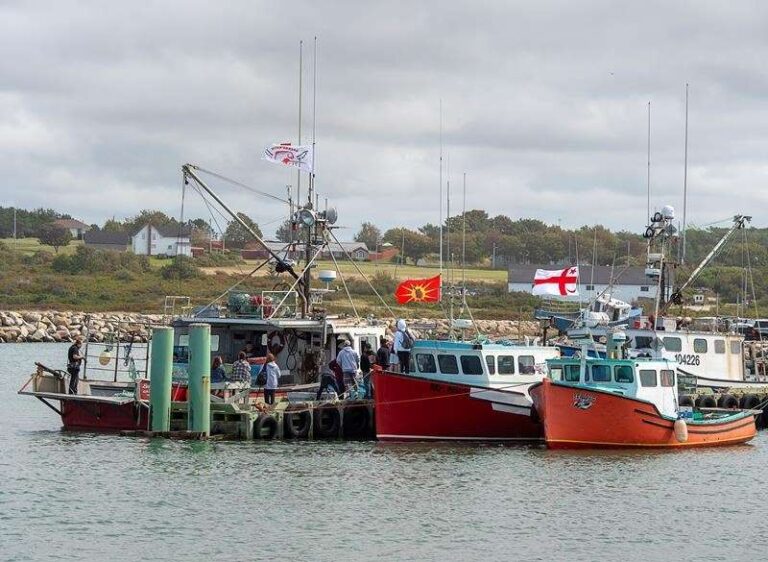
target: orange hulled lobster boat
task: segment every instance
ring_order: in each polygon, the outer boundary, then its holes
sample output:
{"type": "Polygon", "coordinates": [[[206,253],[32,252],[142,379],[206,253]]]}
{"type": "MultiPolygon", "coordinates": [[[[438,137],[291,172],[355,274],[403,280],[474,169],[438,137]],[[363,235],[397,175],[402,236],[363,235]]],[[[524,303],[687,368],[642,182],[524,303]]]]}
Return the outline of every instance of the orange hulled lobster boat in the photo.
{"type": "Polygon", "coordinates": [[[530,387],[529,391],[535,409],[543,425],[545,442],[549,448],[593,448],[648,447],[663,448],[717,446],[739,444],[751,440],[756,434],[755,416],[761,412],[757,410],[692,409],[679,407],[676,380],[676,364],[666,359],[591,358],[584,356],[548,360],[548,378],[530,387]]]}

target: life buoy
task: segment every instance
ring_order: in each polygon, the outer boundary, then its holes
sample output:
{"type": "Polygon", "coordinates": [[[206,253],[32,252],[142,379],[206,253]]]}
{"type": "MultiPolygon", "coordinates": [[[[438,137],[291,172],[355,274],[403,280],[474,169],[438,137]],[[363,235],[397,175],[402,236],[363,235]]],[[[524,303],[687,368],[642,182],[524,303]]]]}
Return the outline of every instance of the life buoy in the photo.
{"type": "Polygon", "coordinates": [[[371,430],[370,423],[371,419],[370,412],[367,406],[362,405],[345,407],[343,422],[343,434],[345,438],[365,438],[370,437],[371,430]]]}
{"type": "Polygon", "coordinates": [[[285,336],[282,332],[274,331],[267,334],[267,348],[273,355],[277,356],[284,348],[286,344],[285,336]]]}
{"type": "Polygon", "coordinates": [[[338,408],[334,406],[322,406],[315,409],[314,414],[314,436],[322,438],[334,438],[338,437],[340,425],[340,414],[338,408]]]}
{"type": "Polygon", "coordinates": [[[308,436],[312,420],[310,412],[306,409],[300,409],[302,410],[291,411],[289,410],[285,412],[284,419],[285,435],[290,438],[304,438],[308,436]]]}
{"type": "Polygon", "coordinates": [[[267,414],[263,414],[258,417],[254,423],[253,430],[254,439],[272,440],[276,435],[278,426],[276,418],[274,416],[267,414]]]}

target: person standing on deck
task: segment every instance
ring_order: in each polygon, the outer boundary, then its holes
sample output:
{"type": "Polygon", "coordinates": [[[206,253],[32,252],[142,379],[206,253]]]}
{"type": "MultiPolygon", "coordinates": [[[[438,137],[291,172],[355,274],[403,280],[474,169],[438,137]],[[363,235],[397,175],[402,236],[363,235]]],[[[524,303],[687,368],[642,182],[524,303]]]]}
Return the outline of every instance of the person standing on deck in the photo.
{"type": "Polygon", "coordinates": [[[249,382],[251,378],[251,368],[250,364],[247,360],[245,351],[241,351],[238,355],[238,360],[233,365],[232,378],[234,381],[249,382]]]}
{"type": "Polygon", "coordinates": [[[365,389],[365,398],[369,400],[372,396],[372,379],[371,372],[372,366],[375,362],[375,357],[369,344],[364,342],[362,345],[362,354],[360,360],[360,369],[362,373],[364,387],[365,389]]]}
{"type": "Polygon", "coordinates": [[[394,342],[393,346],[394,350],[397,355],[400,366],[400,372],[408,374],[409,372],[411,347],[413,343],[413,338],[410,334],[407,329],[406,323],[403,319],[399,319],[396,324],[397,329],[394,335],[394,342]]]}
{"type": "Polygon", "coordinates": [[[279,384],[280,370],[275,360],[275,357],[271,352],[266,354],[266,363],[264,367],[266,375],[266,382],[264,388],[264,397],[265,403],[270,405],[274,404],[275,398],[275,392],[279,384]]]}
{"type": "Polygon", "coordinates": [[[376,364],[382,368],[386,370],[389,366],[389,361],[390,349],[388,345],[385,337],[380,337],[380,345],[376,353],[376,364]]]}
{"type": "Polygon", "coordinates": [[[387,347],[389,351],[389,370],[392,372],[399,372],[399,360],[397,355],[394,349],[394,345],[392,341],[388,339],[387,343],[387,347]]]}
{"type": "Polygon", "coordinates": [[[68,350],[68,354],[67,371],[70,375],[69,388],[69,394],[77,394],[78,390],[78,378],[81,365],[85,358],[79,353],[82,345],[82,338],[78,337],[75,340],[73,344],[68,350]]]}
{"type": "Polygon", "coordinates": [[[351,346],[349,340],[343,340],[340,342],[341,348],[337,355],[337,361],[339,364],[343,373],[344,383],[345,387],[354,386],[356,377],[360,364],[360,356],[351,346]]]}

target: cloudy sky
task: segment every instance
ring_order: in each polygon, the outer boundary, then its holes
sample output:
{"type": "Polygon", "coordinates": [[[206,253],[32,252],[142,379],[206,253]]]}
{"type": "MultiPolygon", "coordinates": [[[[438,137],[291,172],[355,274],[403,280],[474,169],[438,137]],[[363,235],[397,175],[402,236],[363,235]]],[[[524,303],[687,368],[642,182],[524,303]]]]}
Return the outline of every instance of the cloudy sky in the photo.
{"type": "MultiPolygon", "coordinates": [[[[598,223],[639,232],[646,218],[647,102],[652,105],[651,191],[654,208],[670,202],[682,211],[685,85],[690,82],[689,169],[689,223],[705,225],[744,211],[755,215],[755,225],[768,226],[768,178],[768,4],[756,2],[407,2],[161,2],[56,1],[46,2],[0,2],[0,205],[54,208],[92,223],[134,215],[143,208],[156,208],[178,217],[181,203],[181,163],[191,162],[282,197],[296,176],[259,158],[264,146],[275,141],[298,140],[298,44],[304,38],[304,141],[312,127],[312,37],[318,36],[317,99],[317,188],[340,212],[348,239],[363,219],[382,226],[438,222],[440,101],[443,108],[444,179],[452,181],[453,210],[460,209],[461,175],[467,173],[467,207],[570,226],[598,223]]],[[[286,212],[280,204],[213,180],[211,184],[235,208],[249,213],[269,233],[286,212]]],[[[209,217],[198,195],[188,196],[186,215],[209,217]]]]}

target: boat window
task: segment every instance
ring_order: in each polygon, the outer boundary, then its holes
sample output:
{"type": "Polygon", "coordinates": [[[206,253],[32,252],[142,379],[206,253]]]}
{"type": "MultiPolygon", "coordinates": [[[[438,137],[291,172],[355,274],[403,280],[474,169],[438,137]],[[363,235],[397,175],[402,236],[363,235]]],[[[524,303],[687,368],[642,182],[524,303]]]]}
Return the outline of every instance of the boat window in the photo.
{"type": "Polygon", "coordinates": [[[654,336],[636,336],[635,340],[635,347],[639,349],[645,349],[652,348],[654,340],[654,336]]]}
{"type": "Polygon", "coordinates": [[[674,370],[661,370],[660,375],[660,381],[662,387],[670,387],[674,386],[674,370]]]}
{"type": "Polygon", "coordinates": [[[667,351],[674,352],[680,352],[682,349],[682,343],[680,337],[664,337],[663,340],[664,347],[667,351]]]}
{"type": "Polygon", "coordinates": [[[437,357],[440,370],[443,374],[459,374],[458,364],[455,355],[440,354],[439,353],[437,357]]]}
{"type": "Polygon", "coordinates": [[[735,340],[730,342],[731,354],[733,354],[737,355],[741,353],[741,344],[739,341],[735,340]]]}
{"type": "Polygon", "coordinates": [[[463,355],[460,357],[462,372],[466,375],[479,375],[483,374],[482,362],[479,356],[471,355],[463,355]]]}
{"type": "Polygon", "coordinates": [[[420,353],[415,354],[416,364],[419,372],[424,373],[436,373],[436,366],[434,357],[432,354],[420,353]]]}
{"type": "Polygon", "coordinates": [[[498,358],[498,373],[501,375],[515,374],[515,360],[514,356],[510,355],[499,355],[498,358]]]}
{"type": "Polygon", "coordinates": [[[534,356],[527,355],[523,355],[518,357],[518,366],[520,374],[535,374],[535,361],[534,356]]]}
{"type": "Polygon", "coordinates": [[[487,355],[485,359],[489,374],[493,376],[496,372],[495,361],[495,356],[491,355],[487,355]]]}
{"type": "Polygon", "coordinates": [[[552,366],[549,370],[549,379],[556,381],[563,381],[563,374],[562,370],[563,370],[561,366],[552,366]]]}
{"type": "Polygon", "coordinates": [[[627,365],[619,365],[615,367],[615,381],[618,383],[633,383],[634,381],[633,370],[631,366],[627,365]]]}
{"type": "Polygon", "coordinates": [[[596,364],[591,366],[591,377],[593,382],[611,382],[611,370],[609,365],[596,364]]]}
{"type": "Polygon", "coordinates": [[[655,370],[647,370],[643,369],[639,371],[640,381],[642,387],[657,387],[657,374],[655,370]]]}
{"type": "Polygon", "coordinates": [[[715,340],[714,341],[714,350],[716,354],[724,354],[725,352],[725,340],[719,339],[715,340]]]}
{"type": "Polygon", "coordinates": [[[696,338],[693,343],[694,353],[707,353],[708,346],[707,345],[707,340],[702,338],[696,338]]]}
{"type": "Polygon", "coordinates": [[[574,364],[564,365],[564,380],[567,382],[579,382],[580,376],[580,365],[574,364]]]}

